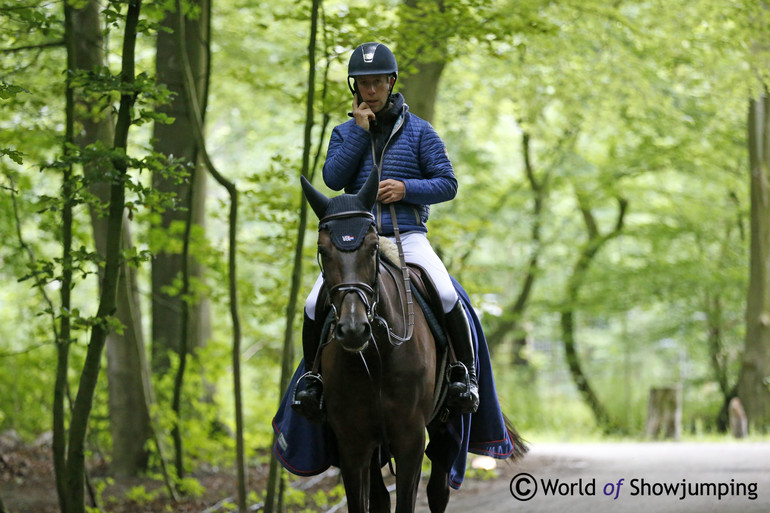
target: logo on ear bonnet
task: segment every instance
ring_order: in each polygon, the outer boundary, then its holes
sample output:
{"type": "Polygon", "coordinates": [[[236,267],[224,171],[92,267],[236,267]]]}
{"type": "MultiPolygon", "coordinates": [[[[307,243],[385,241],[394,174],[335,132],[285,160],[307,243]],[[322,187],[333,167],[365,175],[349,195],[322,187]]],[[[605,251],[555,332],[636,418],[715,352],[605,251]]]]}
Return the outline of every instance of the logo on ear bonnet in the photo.
{"type": "Polygon", "coordinates": [[[367,232],[374,224],[372,218],[368,217],[348,217],[350,218],[335,219],[324,222],[321,227],[329,230],[331,241],[337,249],[344,251],[355,251],[363,242],[367,232]]]}

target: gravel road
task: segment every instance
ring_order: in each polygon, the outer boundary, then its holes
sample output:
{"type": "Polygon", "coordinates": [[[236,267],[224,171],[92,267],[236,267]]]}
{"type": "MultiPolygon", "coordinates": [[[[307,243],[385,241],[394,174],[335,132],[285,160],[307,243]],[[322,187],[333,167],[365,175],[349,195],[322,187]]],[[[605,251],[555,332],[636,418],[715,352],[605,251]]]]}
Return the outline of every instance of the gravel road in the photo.
{"type": "MultiPolygon", "coordinates": [[[[651,513],[770,513],[770,443],[672,443],[537,444],[533,444],[530,453],[518,464],[498,463],[499,478],[492,481],[466,481],[461,490],[452,492],[447,513],[509,513],[513,512],[600,513],[610,512],[651,513]]],[[[421,496],[416,513],[429,513],[426,500],[421,496]]]]}

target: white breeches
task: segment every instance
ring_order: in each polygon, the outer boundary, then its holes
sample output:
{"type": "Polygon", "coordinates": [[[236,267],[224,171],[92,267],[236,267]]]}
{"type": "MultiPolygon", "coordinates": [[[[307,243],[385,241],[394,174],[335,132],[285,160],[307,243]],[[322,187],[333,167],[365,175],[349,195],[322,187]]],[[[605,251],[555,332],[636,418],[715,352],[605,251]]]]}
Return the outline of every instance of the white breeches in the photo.
{"type": "MultiPolygon", "coordinates": [[[[441,298],[443,308],[445,313],[449,312],[458,301],[458,296],[445,266],[431,246],[424,232],[409,232],[401,235],[402,246],[406,262],[417,264],[428,272],[441,298]]],[[[315,319],[317,300],[323,281],[320,273],[305,303],[305,310],[310,319],[315,319]]],[[[393,236],[389,238],[395,242],[393,236]]]]}

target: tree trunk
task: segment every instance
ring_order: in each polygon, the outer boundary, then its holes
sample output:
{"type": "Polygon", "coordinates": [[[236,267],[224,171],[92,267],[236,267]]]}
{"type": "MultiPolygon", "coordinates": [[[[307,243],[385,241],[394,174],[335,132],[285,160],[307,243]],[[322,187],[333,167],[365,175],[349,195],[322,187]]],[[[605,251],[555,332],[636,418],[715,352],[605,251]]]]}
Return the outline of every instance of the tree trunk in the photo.
{"type": "Polygon", "coordinates": [[[722,406],[716,417],[716,426],[718,432],[727,432],[729,425],[729,404],[736,394],[736,387],[729,384],[727,357],[724,350],[722,335],[723,318],[722,313],[722,304],[720,296],[707,292],[705,304],[706,320],[708,329],[707,334],[709,358],[713,375],[718,384],[723,397],[722,406]]]}
{"type": "Polygon", "coordinates": [[[411,112],[431,123],[434,122],[435,106],[438,90],[438,85],[441,75],[446,64],[445,59],[440,61],[420,62],[415,63],[418,69],[416,73],[406,76],[401,79],[400,91],[404,96],[411,112]]]}
{"type": "MultiPolygon", "coordinates": [[[[300,215],[293,264],[289,298],[287,306],[279,394],[283,393],[288,387],[294,363],[294,325],[300,288],[302,280],[302,257],[307,224],[308,206],[300,192],[300,215]]],[[[316,80],[316,43],[318,29],[319,11],[322,0],[312,0],[311,22],[308,46],[308,72],[306,114],[301,175],[307,178],[311,177],[310,160],[312,141],[312,131],[314,124],[314,108],[316,80]]],[[[283,485],[282,472],[275,454],[272,454],[270,464],[265,503],[265,513],[282,512],[283,485]]],[[[319,147],[323,141],[319,140],[319,147]]]]}
{"type": "Polygon", "coordinates": [[[548,194],[548,186],[550,179],[550,168],[546,170],[542,179],[537,180],[532,162],[530,136],[525,130],[522,134],[522,148],[525,171],[533,197],[530,256],[522,287],[514,302],[508,309],[507,319],[502,321],[488,338],[491,346],[498,344],[506,334],[513,334],[511,346],[511,364],[533,370],[530,366],[525,354],[527,335],[523,322],[539,269],[539,261],[542,251],[541,228],[543,221],[544,204],[548,194]]]}
{"type": "MultiPolygon", "coordinates": [[[[176,119],[171,125],[157,123],[154,127],[155,151],[184,161],[194,166],[199,166],[200,148],[196,141],[193,115],[185,99],[183,70],[178,41],[179,13],[168,12],[157,35],[156,71],[158,83],[165,84],[175,96],[171,102],[159,108],[161,112],[176,119]]],[[[155,256],[152,266],[152,366],[155,373],[165,373],[169,366],[169,352],[178,353],[182,334],[183,303],[177,291],[182,279],[182,257],[180,253],[161,250],[155,256]]],[[[153,186],[160,191],[174,193],[181,208],[168,210],[162,214],[161,229],[172,238],[181,231],[170,229],[173,223],[183,227],[190,209],[193,225],[203,231],[205,215],[206,173],[198,173],[191,196],[188,184],[177,184],[175,180],[157,175],[153,176],[153,186]]],[[[198,104],[203,107],[199,123],[203,124],[208,85],[209,63],[208,55],[210,8],[210,0],[197,0],[193,2],[201,12],[196,20],[185,18],[185,41],[195,82],[198,104]]],[[[208,304],[201,299],[196,299],[189,306],[187,333],[190,337],[187,344],[191,351],[204,345],[210,331],[208,304]]],[[[202,278],[203,270],[193,257],[189,264],[189,274],[192,281],[202,278]]]]}
{"type": "MultiPolygon", "coordinates": [[[[405,24],[402,30],[402,46],[409,46],[416,45],[416,48],[410,48],[408,54],[419,56],[416,60],[408,63],[410,67],[417,71],[400,77],[400,91],[404,96],[411,112],[433,124],[439,80],[447,62],[446,42],[445,38],[424,34],[425,25],[422,19],[420,3],[424,0],[405,0],[404,5],[409,14],[405,18],[405,24]],[[423,34],[418,38],[414,36],[418,34],[423,34]]],[[[442,13],[444,9],[442,0],[426,0],[430,3],[435,3],[442,13]]],[[[406,63],[402,61],[402,69],[406,63]]]]}
{"type": "MultiPolygon", "coordinates": [[[[612,431],[613,427],[611,417],[593,389],[583,369],[578,351],[575,336],[574,311],[572,307],[561,312],[560,319],[566,362],[574,383],[580,395],[591,410],[597,424],[605,433],[612,431]]],[[[576,297],[568,297],[567,302],[571,304],[576,297]]]]}
{"type": "Polygon", "coordinates": [[[669,439],[680,440],[682,428],[682,410],[681,387],[666,387],[662,388],[651,388],[648,403],[648,413],[645,434],[646,438],[656,439],[660,438],[669,439]]]}
{"type": "MultiPolygon", "coordinates": [[[[121,271],[118,285],[117,308],[116,316],[125,328],[122,334],[110,332],[107,339],[107,369],[109,400],[110,428],[113,441],[112,470],[117,476],[134,476],[146,469],[148,457],[146,443],[151,434],[150,417],[145,396],[143,377],[147,375],[144,341],[136,272],[134,268],[121,263],[121,271]]],[[[92,0],[81,9],[75,10],[73,14],[74,40],[74,70],[86,72],[104,65],[102,30],[100,24],[100,1],[92,0]]],[[[114,138],[114,117],[102,112],[98,118],[82,114],[91,111],[92,105],[82,95],[76,98],[81,107],[75,110],[76,121],[83,129],[74,135],[74,143],[81,149],[99,141],[109,148],[114,138]]],[[[84,173],[89,179],[89,191],[97,197],[102,205],[107,205],[110,198],[110,184],[101,179],[108,171],[92,164],[84,163],[84,173]]],[[[92,204],[90,211],[96,249],[103,259],[106,253],[107,219],[99,216],[92,204]]],[[[127,221],[123,222],[123,248],[133,247],[127,221]]]]}
{"type": "MultiPolygon", "coordinates": [[[[68,390],[69,346],[71,342],[71,324],[69,315],[59,315],[60,328],[57,335],[56,346],[57,358],[52,410],[52,449],[56,488],[61,513],[70,513],[70,496],[67,477],[67,435],[65,405],[68,390]]],[[[71,165],[63,169],[62,184],[62,227],[61,231],[62,263],[61,312],[71,311],[71,295],[73,271],[72,264],[73,207],[72,202],[73,177],[71,165]]],[[[74,96],[71,73],[67,73],[65,81],[65,139],[63,147],[64,156],[69,154],[68,146],[74,142],[74,96]]],[[[67,51],[67,71],[74,68],[75,43],[74,28],[74,9],[66,1],[63,6],[64,12],[64,34],[67,51]]]]}
{"type": "Polygon", "coordinates": [[[181,159],[190,166],[190,178],[187,183],[178,183],[173,179],[157,174],[152,177],[155,189],[175,194],[181,208],[167,210],[162,214],[161,227],[167,236],[176,237],[182,225],[182,253],[158,251],[152,267],[153,311],[153,365],[156,371],[162,373],[168,370],[170,351],[180,355],[174,381],[172,408],[176,419],[172,431],[177,476],[181,478],[184,474],[183,436],[181,430],[181,408],[184,379],[188,357],[205,344],[209,331],[207,303],[191,291],[191,282],[202,279],[203,269],[191,254],[192,232],[203,232],[205,213],[205,194],[206,174],[199,171],[198,164],[205,149],[196,131],[203,126],[209,73],[208,60],[210,5],[208,0],[193,2],[199,10],[196,20],[183,15],[181,2],[174,2],[174,10],[167,12],[157,37],[156,66],[158,81],[168,87],[175,95],[170,103],[161,107],[160,111],[174,118],[172,125],[155,123],[155,151],[181,159]],[[193,82],[188,90],[185,83],[189,71],[193,82]],[[191,99],[187,96],[190,91],[196,96],[191,99]],[[194,110],[193,100],[201,109],[194,110]]]}
{"type": "Polygon", "coordinates": [[[746,414],[739,397],[734,397],[730,400],[728,408],[729,412],[728,415],[731,435],[736,438],[746,438],[748,435],[748,422],[746,414]]]}
{"type": "MultiPolygon", "coordinates": [[[[238,498],[237,502],[239,513],[246,513],[246,490],[248,486],[247,470],[245,456],[244,430],[242,408],[242,396],[240,363],[241,359],[241,328],[238,310],[237,281],[237,272],[236,268],[237,258],[238,192],[234,183],[226,179],[213,165],[206,148],[203,124],[202,104],[198,101],[199,93],[196,88],[194,73],[185,44],[179,44],[179,56],[182,72],[183,97],[190,114],[192,133],[200,153],[200,159],[208,172],[218,184],[225,188],[230,198],[228,245],[228,282],[230,309],[232,325],[232,351],[234,396],[236,435],[236,455],[238,498]]],[[[177,38],[179,42],[186,41],[186,27],[183,19],[177,18],[177,38]]],[[[182,10],[182,0],[175,0],[178,12],[182,10]]]]}
{"type": "MultiPolygon", "coordinates": [[[[143,371],[141,361],[144,351],[138,297],[128,292],[127,281],[121,278],[118,295],[118,310],[116,316],[126,328],[123,336],[112,332],[108,337],[108,367],[110,415],[113,443],[112,468],[119,475],[133,475],[146,468],[147,454],[145,447],[150,429],[148,409],[144,399],[142,384],[143,371]]],[[[69,46],[71,57],[70,68],[74,71],[90,71],[103,65],[102,40],[99,16],[100,4],[92,0],[81,9],[71,9],[71,24],[74,42],[69,46]]],[[[101,119],[96,119],[77,113],[88,112],[91,107],[82,95],[74,95],[73,100],[82,106],[73,110],[74,121],[83,128],[73,135],[73,143],[82,148],[95,142],[101,142],[110,147],[113,137],[112,117],[106,116],[101,119]]],[[[98,218],[92,207],[91,214],[97,251],[104,257],[106,242],[107,220],[98,218]]],[[[102,182],[92,184],[89,189],[106,205],[109,200],[109,185],[102,182]]],[[[105,170],[85,162],[84,173],[92,181],[105,174],[105,170]]],[[[135,275],[132,269],[121,272],[122,276],[127,276],[135,291],[135,275]]],[[[125,236],[130,242],[130,234],[126,231],[125,236]]]]}
{"type": "Polygon", "coordinates": [[[606,234],[601,234],[592,212],[582,195],[578,193],[578,200],[580,208],[588,233],[588,240],[582,249],[578,260],[568,281],[564,307],[561,311],[561,324],[565,353],[566,362],[579,393],[591,410],[599,427],[606,433],[613,431],[617,427],[594,391],[582,367],[576,344],[574,320],[576,306],[579,299],[579,294],[591,263],[602,247],[609,241],[619,235],[622,231],[628,201],[619,198],[619,212],[615,227],[612,231],[606,234]]]}
{"type": "Polygon", "coordinates": [[[750,181],[751,200],[750,273],[746,312],[746,339],[738,385],[738,394],[745,409],[750,428],[762,432],[770,431],[770,344],[770,94],[766,91],[760,98],[750,102],[748,120],[748,137],[751,174],[750,181]]]}
{"type": "MultiPolygon", "coordinates": [[[[117,157],[112,160],[115,172],[111,182],[108,215],[107,250],[96,320],[92,328],[71,420],[66,462],[67,497],[68,513],[85,513],[84,488],[85,456],[85,440],[96,387],[98,380],[102,355],[107,336],[111,329],[110,321],[117,307],[117,292],[120,273],[122,229],[124,220],[125,192],[125,183],[127,172],[127,160],[117,157]]],[[[131,113],[135,97],[132,91],[135,78],[135,48],[141,0],[131,0],[128,7],[122,56],[121,83],[123,91],[117,118],[113,148],[125,151],[131,122],[131,113]]]]}

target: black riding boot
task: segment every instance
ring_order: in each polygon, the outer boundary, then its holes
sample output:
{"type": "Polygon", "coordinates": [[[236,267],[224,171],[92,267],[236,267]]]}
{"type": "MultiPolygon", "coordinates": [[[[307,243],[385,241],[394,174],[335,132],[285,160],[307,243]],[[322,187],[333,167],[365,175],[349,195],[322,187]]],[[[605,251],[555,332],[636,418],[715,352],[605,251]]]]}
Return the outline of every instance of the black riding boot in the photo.
{"type": "Polygon", "coordinates": [[[323,381],[320,373],[312,371],[315,357],[318,353],[318,348],[320,343],[321,327],[305,313],[303,325],[302,337],[305,374],[299,378],[296,384],[294,397],[291,404],[292,409],[312,422],[321,423],[325,421],[325,414],[323,400],[323,381]]]}
{"type": "Polygon", "coordinates": [[[479,403],[478,386],[475,365],[475,354],[470,329],[463,304],[459,300],[450,312],[445,315],[447,327],[450,333],[450,339],[457,358],[458,362],[450,366],[448,378],[449,382],[447,400],[448,407],[458,410],[462,413],[472,413],[476,411],[479,403]]]}

